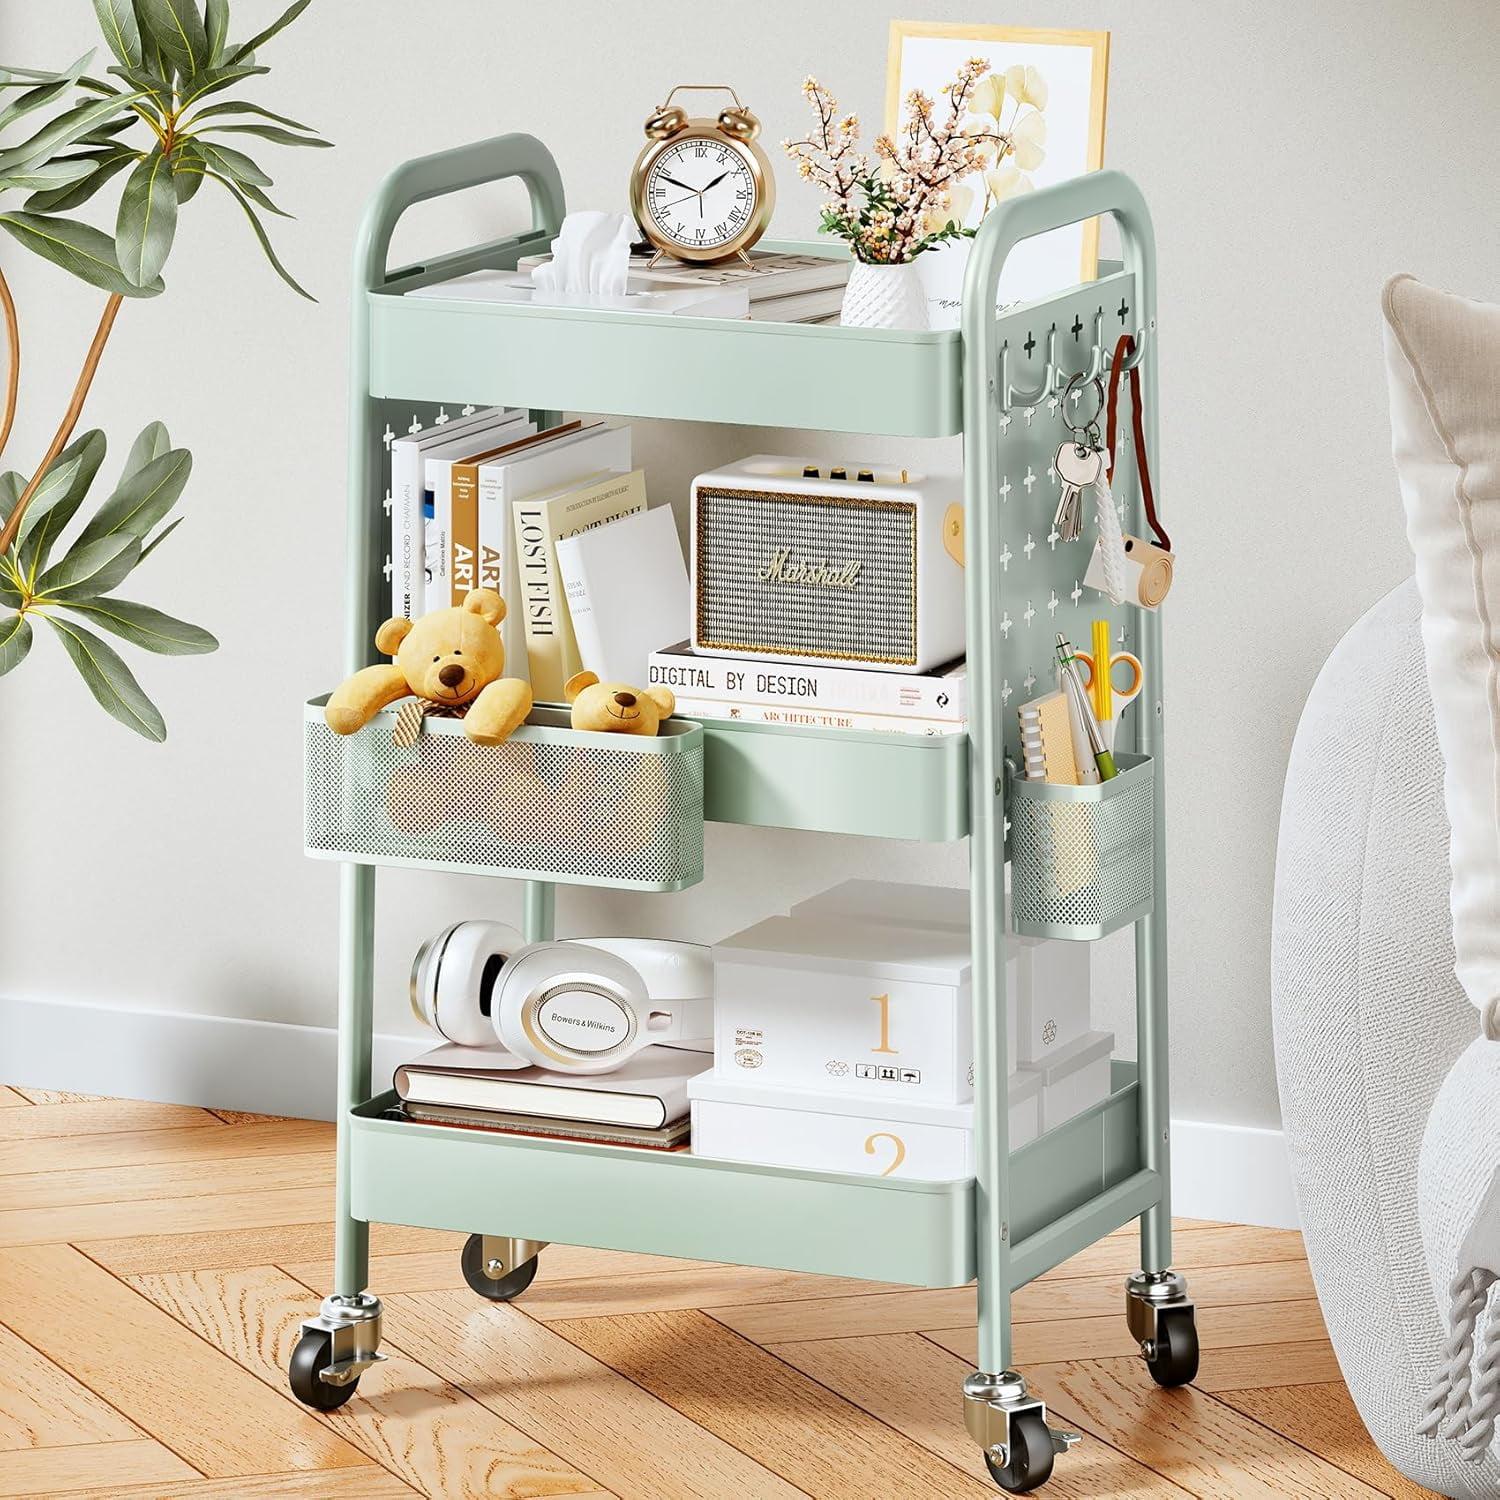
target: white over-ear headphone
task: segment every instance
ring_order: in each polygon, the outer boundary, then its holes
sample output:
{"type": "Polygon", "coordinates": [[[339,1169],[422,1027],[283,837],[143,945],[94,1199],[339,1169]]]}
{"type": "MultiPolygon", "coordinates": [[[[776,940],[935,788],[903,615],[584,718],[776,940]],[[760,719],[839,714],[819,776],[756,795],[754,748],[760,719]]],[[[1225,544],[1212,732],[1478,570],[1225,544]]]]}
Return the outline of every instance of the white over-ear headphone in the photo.
{"type": "Polygon", "coordinates": [[[700,945],[639,938],[597,938],[525,944],[515,929],[499,923],[472,921],[455,924],[424,944],[412,966],[411,995],[414,1013],[449,1041],[468,1046],[492,1045],[497,1038],[522,1064],[575,1073],[602,1073],[616,1069],[647,1044],[712,1038],[713,950],[700,945]]]}

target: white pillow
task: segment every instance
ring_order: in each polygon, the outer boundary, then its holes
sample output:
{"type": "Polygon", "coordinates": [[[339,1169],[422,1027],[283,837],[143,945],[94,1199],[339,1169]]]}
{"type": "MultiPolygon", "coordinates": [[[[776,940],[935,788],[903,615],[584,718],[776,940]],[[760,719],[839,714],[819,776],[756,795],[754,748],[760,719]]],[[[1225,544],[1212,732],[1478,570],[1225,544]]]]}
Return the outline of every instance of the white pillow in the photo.
{"type": "Polygon", "coordinates": [[[1406,275],[1388,282],[1383,297],[1394,454],[1423,607],[1422,629],[1439,741],[1445,761],[1445,800],[1450,824],[1451,896],[1457,977],[1493,1039],[1500,1039],[1500,308],[1428,288],[1406,275]]]}

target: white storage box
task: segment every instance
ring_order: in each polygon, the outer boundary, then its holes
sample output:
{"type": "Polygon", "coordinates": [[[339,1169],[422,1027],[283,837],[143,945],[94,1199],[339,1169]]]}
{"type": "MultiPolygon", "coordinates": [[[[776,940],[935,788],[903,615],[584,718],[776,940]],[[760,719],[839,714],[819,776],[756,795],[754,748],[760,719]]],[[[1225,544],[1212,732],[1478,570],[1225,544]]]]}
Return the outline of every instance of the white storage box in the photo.
{"type": "Polygon", "coordinates": [[[758,1084],[885,1100],[895,1096],[931,1103],[960,1104],[971,1097],[972,1027],[967,936],[946,931],[815,915],[772,918],[734,936],[715,948],[715,1073],[722,1078],[753,1079],[758,1084]]]}
{"type": "MultiPolygon", "coordinates": [[[[1011,1070],[1043,1061],[1089,1032],[1091,1025],[1090,946],[1076,942],[1010,935],[1007,939],[1006,989],[1011,1070]]],[[[893,922],[951,932],[967,943],[970,924],[970,898],[967,889],[858,879],[848,881],[792,907],[793,917],[834,917],[863,922],[893,922]]]]}
{"type": "MultiPolygon", "coordinates": [[[[781,1089],[705,1074],[690,1081],[691,1149],[695,1155],[760,1165],[946,1181],[973,1176],[972,1104],[945,1105],[900,1101],[883,1102],[832,1096],[804,1090],[781,1089]]],[[[1014,1151],[1039,1134],[1041,1078],[1036,1072],[1022,1072],[1010,1081],[1009,1141],[1014,1151]]]]}
{"type": "Polygon", "coordinates": [[[1018,1061],[1024,1066],[1041,1065],[1091,1031],[1090,955],[1087,943],[1029,938],[1010,938],[1020,955],[1020,982],[1008,991],[1014,1011],[1018,1061]]]}
{"type": "Polygon", "coordinates": [[[1107,1098],[1111,1088],[1111,1060],[1115,1040],[1113,1034],[1090,1031],[1066,1047],[1051,1054],[1044,1063],[1028,1070],[1041,1079],[1041,1130],[1045,1132],[1055,1128],[1107,1098]]]}

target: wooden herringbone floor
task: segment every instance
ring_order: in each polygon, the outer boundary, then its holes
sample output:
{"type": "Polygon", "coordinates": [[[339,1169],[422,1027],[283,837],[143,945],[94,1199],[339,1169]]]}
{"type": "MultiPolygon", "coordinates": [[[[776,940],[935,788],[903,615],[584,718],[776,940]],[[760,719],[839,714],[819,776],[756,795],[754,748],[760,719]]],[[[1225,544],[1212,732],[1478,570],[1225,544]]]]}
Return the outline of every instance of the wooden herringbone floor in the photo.
{"type": "MultiPolygon", "coordinates": [[[[385,1299],[387,1363],[369,1372],[343,1412],[316,1417],[291,1400],[283,1373],[299,1320],[313,1311],[330,1278],[331,1126],[0,1087],[0,1496],[314,1497],[615,1495],[631,1500],[813,1496],[818,1500],[882,1500],[997,1495],[962,1427],[957,1390],[975,1352],[973,1290],[923,1291],[553,1246],[531,1291],[512,1307],[481,1304],[461,1282],[457,1235],[376,1226],[370,1285],[385,1299]]],[[[1154,1388],[1125,1334],[1120,1282],[1137,1261],[1133,1234],[1114,1235],[1026,1289],[1016,1298],[1016,1359],[1059,1418],[1087,1434],[1043,1493],[1056,1497],[1411,1497],[1427,1494],[1397,1476],[1370,1445],[1340,1380],[1297,1234],[1184,1222],[1175,1261],[1191,1278],[1205,1351],[1196,1388],[1166,1394],[1154,1388]]]]}

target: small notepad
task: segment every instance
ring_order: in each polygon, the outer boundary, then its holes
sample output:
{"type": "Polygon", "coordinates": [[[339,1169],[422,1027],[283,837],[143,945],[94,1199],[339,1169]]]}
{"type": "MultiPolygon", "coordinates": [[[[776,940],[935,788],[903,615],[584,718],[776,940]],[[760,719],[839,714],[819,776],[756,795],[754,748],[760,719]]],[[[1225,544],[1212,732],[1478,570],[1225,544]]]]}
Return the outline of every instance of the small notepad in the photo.
{"type": "Polygon", "coordinates": [[[1044,780],[1055,784],[1078,785],[1081,781],[1074,745],[1067,699],[1063,691],[1053,691],[1023,705],[1018,709],[1025,778],[1032,780],[1044,780]]]}

